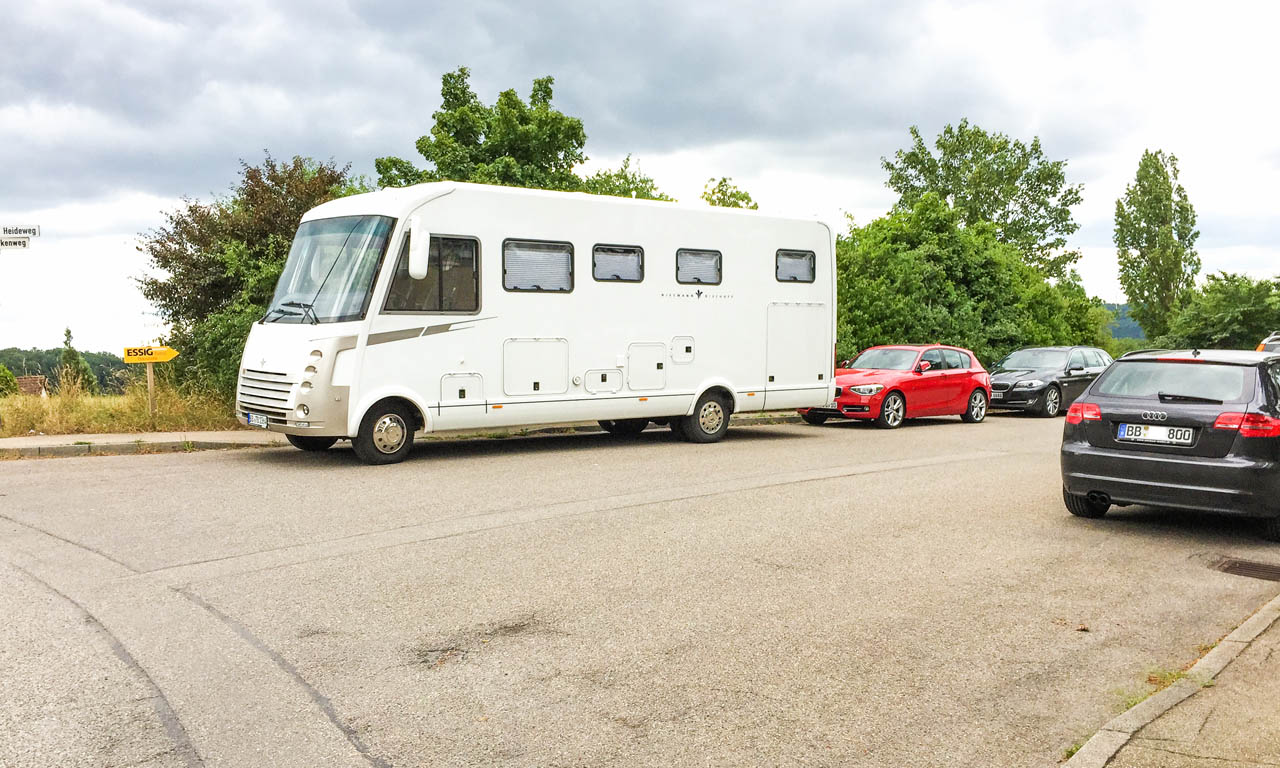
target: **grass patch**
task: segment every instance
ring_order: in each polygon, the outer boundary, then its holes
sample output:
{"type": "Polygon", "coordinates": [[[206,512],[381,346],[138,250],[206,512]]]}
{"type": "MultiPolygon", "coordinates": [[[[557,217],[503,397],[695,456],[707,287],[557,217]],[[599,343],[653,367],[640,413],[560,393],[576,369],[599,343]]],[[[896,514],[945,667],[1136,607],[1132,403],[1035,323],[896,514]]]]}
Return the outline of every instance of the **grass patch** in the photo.
{"type": "Polygon", "coordinates": [[[1070,760],[1083,746],[1083,742],[1078,741],[1065,749],[1063,756],[1062,761],[1070,760]]]}
{"type": "Polygon", "coordinates": [[[162,379],[156,385],[157,415],[153,426],[150,418],[146,382],[136,379],[127,383],[123,394],[93,395],[72,385],[64,387],[46,397],[16,394],[0,397],[0,437],[19,436],[32,433],[49,435],[167,431],[223,430],[237,428],[233,405],[213,393],[180,390],[162,379]]]}
{"type": "Polygon", "coordinates": [[[1131,691],[1127,690],[1121,690],[1117,691],[1120,701],[1121,710],[1126,711],[1136,706],[1157,693],[1164,690],[1180,680],[1187,677],[1187,668],[1181,669],[1171,669],[1160,667],[1154,667],[1148,670],[1145,679],[1146,688],[1131,691]]]}

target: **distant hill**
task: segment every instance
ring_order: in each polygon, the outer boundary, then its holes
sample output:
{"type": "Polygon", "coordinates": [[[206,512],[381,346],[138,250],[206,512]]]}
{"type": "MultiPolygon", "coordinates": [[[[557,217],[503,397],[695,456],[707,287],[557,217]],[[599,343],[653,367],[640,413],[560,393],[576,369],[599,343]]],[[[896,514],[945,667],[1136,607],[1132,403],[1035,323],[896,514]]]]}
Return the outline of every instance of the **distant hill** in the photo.
{"type": "Polygon", "coordinates": [[[1109,327],[1113,337],[1118,339],[1125,338],[1141,339],[1145,337],[1143,330],[1129,315],[1129,304],[1105,304],[1106,308],[1114,314],[1115,318],[1109,327]]]}
{"type": "MultiPolygon", "coordinates": [[[[10,348],[0,349],[0,362],[17,376],[30,375],[45,375],[53,385],[57,385],[62,347],[47,350],[10,348]]],[[[98,380],[103,392],[119,392],[121,388],[120,376],[115,375],[126,367],[120,357],[106,352],[82,352],[98,380]]]]}

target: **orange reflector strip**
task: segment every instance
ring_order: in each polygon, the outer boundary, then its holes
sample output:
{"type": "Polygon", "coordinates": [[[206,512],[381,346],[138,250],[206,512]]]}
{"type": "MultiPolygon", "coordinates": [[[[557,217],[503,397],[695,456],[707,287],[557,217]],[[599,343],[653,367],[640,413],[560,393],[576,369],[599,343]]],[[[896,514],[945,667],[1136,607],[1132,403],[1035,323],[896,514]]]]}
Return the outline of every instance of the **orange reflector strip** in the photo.
{"type": "Polygon", "coordinates": [[[747,394],[748,397],[756,396],[756,393],[752,392],[748,393],[747,394]]]}
{"type": "Polygon", "coordinates": [[[643,402],[648,401],[649,398],[645,397],[641,397],[639,398],[638,398],[640,402],[643,402]]]}
{"type": "Polygon", "coordinates": [[[492,407],[495,409],[500,409],[504,407],[503,405],[493,405],[492,407]]]}

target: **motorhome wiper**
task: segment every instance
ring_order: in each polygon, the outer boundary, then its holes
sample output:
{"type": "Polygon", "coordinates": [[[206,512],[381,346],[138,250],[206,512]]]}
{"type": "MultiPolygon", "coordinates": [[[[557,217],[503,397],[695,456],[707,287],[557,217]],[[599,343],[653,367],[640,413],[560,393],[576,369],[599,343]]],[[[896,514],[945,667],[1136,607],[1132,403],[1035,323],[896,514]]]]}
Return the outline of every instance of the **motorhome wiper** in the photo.
{"type": "Polygon", "coordinates": [[[1180,402],[1188,402],[1212,404],[1223,404],[1223,400],[1199,396],[1168,393],[1164,392],[1158,392],[1159,399],[1163,402],[1169,402],[1173,401],[1180,402]]]}
{"type": "Polygon", "coordinates": [[[302,316],[310,315],[312,324],[318,324],[318,318],[314,310],[313,304],[293,301],[281,302],[281,306],[286,306],[299,308],[303,309],[302,316]]]}
{"type": "Polygon", "coordinates": [[[279,307],[275,307],[268,310],[257,322],[261,324],[277,313],[282,316],[299,316],[301,313],[289,311],[279,307]]]}

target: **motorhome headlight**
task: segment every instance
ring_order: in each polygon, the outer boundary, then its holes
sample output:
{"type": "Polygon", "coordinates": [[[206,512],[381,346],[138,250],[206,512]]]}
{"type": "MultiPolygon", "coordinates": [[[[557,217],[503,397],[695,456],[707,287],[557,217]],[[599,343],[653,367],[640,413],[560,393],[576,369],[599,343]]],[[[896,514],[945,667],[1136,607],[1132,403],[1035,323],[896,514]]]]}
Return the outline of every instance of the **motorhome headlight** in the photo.
{"type": "Polygon", "coordinates": [[[1033,389],[1038,388],[1044,385],[1043,381],[1036,379],[1032,379],[1028,380],[1024,380],[1020,381],[1015,384],[1015,389],[1033,389]]]}
{"type": "Polygon", "coordinates": [[[884,385],[880,384],[869,384],[850,387],[849,390],[859,395],[866,396],[875,395],[884,389],[884,385]]]}
{"type": "Polygon", "coordinates": [[[300,404],[295,410],[296,417],[303,418],[309,415],[309,407],[305,404],[300,404]]]}

